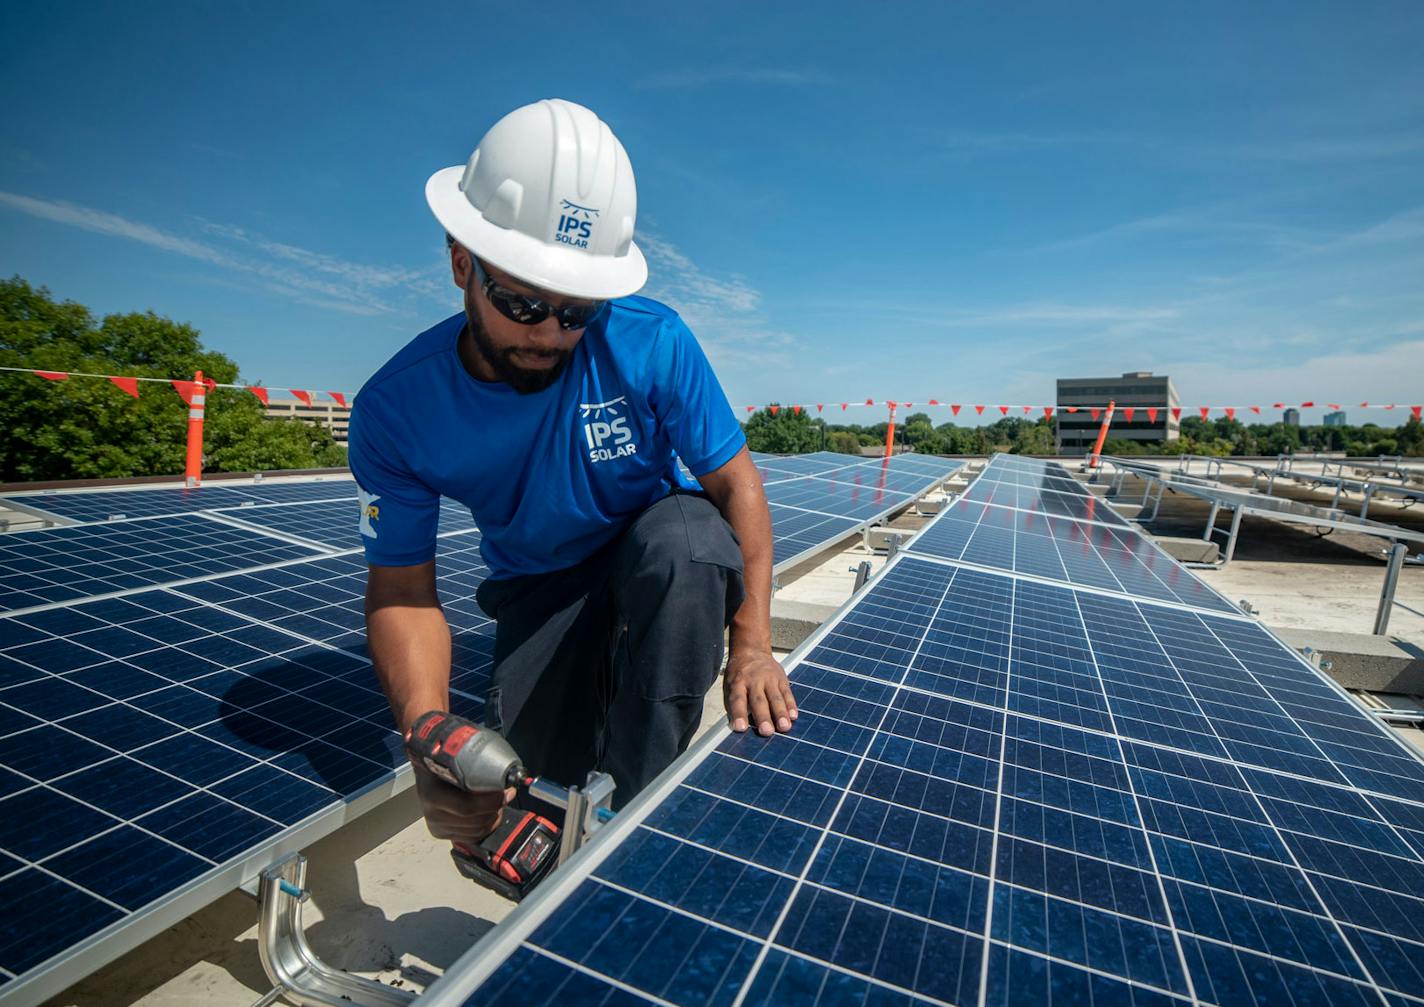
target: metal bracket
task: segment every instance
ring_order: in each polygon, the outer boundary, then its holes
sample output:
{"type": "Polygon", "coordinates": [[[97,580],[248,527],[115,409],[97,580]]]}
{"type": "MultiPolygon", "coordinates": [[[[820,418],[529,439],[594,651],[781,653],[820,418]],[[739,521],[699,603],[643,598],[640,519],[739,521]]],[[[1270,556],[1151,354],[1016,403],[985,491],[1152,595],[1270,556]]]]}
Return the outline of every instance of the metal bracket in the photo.
{"type": "MultiPolygon", "coordinates": [[[[403,1007],[414,1000],[414,994],[332,968],[317,958],[306,941],[301,919],[301,906],[311,895],[305,888],[306,858],[298,853],[292,853],[262,871],[259,881],[259,953],[264,970],[282,997],[301,1007],[403,1007]]],[[[272,994],[263,999],[270,1003],[272,994]]]]}
{"type": "Polygon", "coordinates": [[[613,778],[607,773],[595,771],[589,773],[583,789],[573,785],[566,789],[537,778],[528,790],[532,796],[565,809],[564,826],[561,832],[558,864],[562,865],[595,833],[612,819],[611,801],[615,786],[613,778]]]}
{"type": "Polygon", "coordinates": [[[871,565],[869,560],[863,560],[855,567],[850,568],[856,575],[853,588],[853,593],[860,590],[867,582],[871,574],[871,565]]]}

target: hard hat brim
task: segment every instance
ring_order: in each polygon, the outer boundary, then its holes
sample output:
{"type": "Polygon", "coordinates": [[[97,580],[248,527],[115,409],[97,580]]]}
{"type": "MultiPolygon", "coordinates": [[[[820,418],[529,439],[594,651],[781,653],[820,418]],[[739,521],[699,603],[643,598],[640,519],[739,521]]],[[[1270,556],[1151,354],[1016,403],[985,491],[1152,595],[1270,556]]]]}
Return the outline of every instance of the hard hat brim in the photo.
{"type": "Polygon", "coordinates": [[[469,201],[459,186],[465,166],[457,165],[435,172],[425,184],[426,201],[437,220],[454,239],[488,263],[533,286],[572,297],[603,300],[634,294],[645,285],[648,273],[646,258],[633,241],[625,256],[598,255],[545,243],[524,233],[492,224],[469,201]]]}

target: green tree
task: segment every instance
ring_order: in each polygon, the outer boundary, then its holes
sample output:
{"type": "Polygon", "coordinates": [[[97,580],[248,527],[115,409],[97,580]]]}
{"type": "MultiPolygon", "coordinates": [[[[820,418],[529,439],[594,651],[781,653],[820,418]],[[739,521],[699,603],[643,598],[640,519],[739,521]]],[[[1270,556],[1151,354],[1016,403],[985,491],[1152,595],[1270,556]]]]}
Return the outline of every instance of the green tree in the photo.
{"type": "Polygon", "coordinates": [[[758,411],[748,418],[744,425],[749,450],[773,453],[804,453],[819,450],[821,446],[822,428],[818,423],[814,423],[804,411],[797,411],[790,407],[777,406],[774,414],[771,407],[758,411]]]}
{"type": "MultiPolygon", "coordinates": [[[[13,447],[0,454],[0,480],[12,481],[166,475],[183,471],[188,407],[171,387],[141,382],[137,401],[105,381],[87,378],[53,382],[31,375],[0,372],[0,425],[13,447]]],[[[108,315],[97,325],[89,309],[70,301],[58,302],[45,290],[16,277],[0,282],[0,366],[166,378],[190,377],[196,369],[218,383],[236,383],[239,372],[235,361],[203,347],[197,329],[150,312],[108,315]]],[[[295,420],[267,420],[256,397],[240,389],[217,389],[207,397],[205,470],[220,471],[338,466],[345,463],[345,453],[323,426],[295,420]]]]}
{"type": "Polygon", "coordinates": [[[855,433],[847,430],[830,430],[827,435],[827,450],[839,453],[859,455],[861,446],[860,441],[855,433]]]}

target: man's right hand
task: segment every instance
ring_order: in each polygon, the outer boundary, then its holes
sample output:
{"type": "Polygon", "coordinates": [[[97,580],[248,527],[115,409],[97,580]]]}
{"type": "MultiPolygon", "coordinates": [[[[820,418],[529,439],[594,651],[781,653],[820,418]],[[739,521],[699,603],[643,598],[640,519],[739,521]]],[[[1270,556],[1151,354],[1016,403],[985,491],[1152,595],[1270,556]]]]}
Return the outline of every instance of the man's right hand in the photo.
{"type": "Polygon", "coordinates": [[[421,765],[413,763],[416,790],[429,831],[436,838],[475,847],[499,825],[503,807],[516,797],[514,789],[475,794],[464,791],[438,778],[421,765]]]}

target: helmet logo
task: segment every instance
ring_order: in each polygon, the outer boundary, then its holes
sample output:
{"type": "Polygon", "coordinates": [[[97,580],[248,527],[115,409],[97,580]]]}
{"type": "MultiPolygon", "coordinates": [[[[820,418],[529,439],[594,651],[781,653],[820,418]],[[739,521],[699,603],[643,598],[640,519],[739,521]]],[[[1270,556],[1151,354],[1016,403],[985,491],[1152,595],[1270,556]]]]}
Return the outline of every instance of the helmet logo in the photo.
{"type": "Polygon", "coordinates": [[[554,236],[555,241],[579,248],[587,248],[592,235],[592,229],[600,211],[597,209],[581,206],[565,199],[560,202],[562,211],[554,236]]]}

